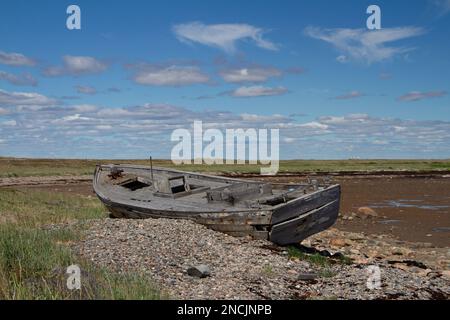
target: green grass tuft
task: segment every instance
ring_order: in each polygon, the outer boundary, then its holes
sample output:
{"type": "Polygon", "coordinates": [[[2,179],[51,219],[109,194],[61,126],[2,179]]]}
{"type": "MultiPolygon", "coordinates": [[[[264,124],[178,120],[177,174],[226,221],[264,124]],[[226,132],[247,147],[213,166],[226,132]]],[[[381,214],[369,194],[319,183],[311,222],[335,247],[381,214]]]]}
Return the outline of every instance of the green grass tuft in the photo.
{"type": "Polygon", "coordinates": [[[307,261],[317,266],[322,267],[327,267],[331,265],[330,259],[319,254],[320,253],[309,254],[302,251],[298,248],[294,246],[289,246],[287,249],[289,258],[297,258],[301,260],[307,261]]]}
{"type": "Polygon", "coordinates": [[[318,267],[319,267],[319,273],[320,277],[325,278],[330,278],[335,276],[335,272],[332,268],[332,265],[338,263],[348,265],[352,264],[352,260],[348,257],[342,255],[337,258],[329,257],[324,256],[319,253],[314,253],[310,254],[303,251],[297,247],[293,246],[289,246],[287,249],[289,258],[295,258],[306,261],[318,267]]]}

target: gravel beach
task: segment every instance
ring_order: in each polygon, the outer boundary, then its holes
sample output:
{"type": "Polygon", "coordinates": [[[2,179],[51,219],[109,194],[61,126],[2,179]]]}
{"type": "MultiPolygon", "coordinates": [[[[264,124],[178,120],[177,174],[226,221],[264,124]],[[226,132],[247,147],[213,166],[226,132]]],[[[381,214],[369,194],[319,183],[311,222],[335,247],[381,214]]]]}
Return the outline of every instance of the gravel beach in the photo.
{"type": "Polygon", "coordinates": [[[391,239],[373,238],[357,233],[343,232],[333,228],[307,239],[302,250],[311,251],[326,257],[326,265],[320,265],[310,260],[293,256],[287,248],[275,246],[271,242],[246,238],[236,238],[210,230],[203,226],[187,220],[152,219],[140,220],[102,219],[89,221],[82,241],[71,245],[77,254],[100,266],[111,268],[120,272],[138,272],[146,274],[172,299],[448,299],[450,295],[450,284],[448,269],[449,250],[444,248],[430,249],[425,245],[417,244],[415,250],[411,249],[414,244],[398,243],[394,246],[391,239]],[[381,284],[379,288],[368,289],[367,283],[370,275],[368,268],[373,265],[379,267],[381,284]],[[200,265],[207,268],[209,274],[202,278],[189,275],[187,270],[200,265]],[[352,263],[344,263],[335,258],[344,256],[354,259],[352,263]]]}

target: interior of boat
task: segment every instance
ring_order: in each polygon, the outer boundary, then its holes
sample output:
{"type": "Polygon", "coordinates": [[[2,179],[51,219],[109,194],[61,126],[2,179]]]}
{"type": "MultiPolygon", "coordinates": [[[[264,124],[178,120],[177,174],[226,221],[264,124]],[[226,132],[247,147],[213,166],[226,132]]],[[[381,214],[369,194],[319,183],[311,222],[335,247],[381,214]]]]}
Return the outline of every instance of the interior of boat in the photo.
{"type": "Polygon", "coordinates": [[[211,207],[269,208],[289,201],[320,188],[316,185],[307,184],[299,185],[275,185],[261,182],[249,181],[174,171],[156,169],[122,168],[118,166],[101,166],[102,173],[98,184],[106,190],[122,198],[143,202],[157,201],[158,198],[176,200],[177,203],[194,204],[211,207]]]}

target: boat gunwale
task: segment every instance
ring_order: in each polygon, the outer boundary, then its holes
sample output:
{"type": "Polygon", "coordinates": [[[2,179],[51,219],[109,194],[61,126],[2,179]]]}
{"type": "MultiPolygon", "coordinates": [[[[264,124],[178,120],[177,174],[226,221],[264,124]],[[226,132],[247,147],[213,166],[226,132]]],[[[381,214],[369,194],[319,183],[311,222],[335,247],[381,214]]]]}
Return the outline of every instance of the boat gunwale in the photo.
{"type": "MultiPolygon", "coordinates": [[[[271,214],[275,211],[285,206],[291,205],[295,201],[319,194],[325,191],[327,191],[340,186],[339,184],[333,184],[323,189],[314,191],[295,198],[288,201],[269,208],[246,208],[242,210],[225,211],[214,211],[194,212],[191,214],[218,214],[222,213],[231,214],[262,212],[270,212],[271,214]]],[[[102,202],[106,201],[113,204],[124,206],[130,206],[137,209],[145,208],[147,210],[154,210],[154,209],[146,207],[132,205],[128,203],[120,202],[122,201],[113,200],[98,190],[99,181],[98,180],[100,176],[99,171],[100,168],[106,168],[111,169],[112,167],[136,169],[141,170],[151,170],[151,168],[146,166],[114,164],[107,165],[97,165],[95,171],[93,185],[95,192],[102,202]]],[[[239,179],[203,174],[160,167],[153,167],[153,170],[187,174],[201,177],[205,177],[215,179],[249,183],[262,183],[259,181],[239,179]]],[[[156,209],[160,212],[184,212],[179,210],[164,210],[156,209]]],[[[287,184],[282,184],[285,186],[295,187],[295,185],[287,184]]],[[[305,186],[304,184],[299,186],[305,186]]]]}

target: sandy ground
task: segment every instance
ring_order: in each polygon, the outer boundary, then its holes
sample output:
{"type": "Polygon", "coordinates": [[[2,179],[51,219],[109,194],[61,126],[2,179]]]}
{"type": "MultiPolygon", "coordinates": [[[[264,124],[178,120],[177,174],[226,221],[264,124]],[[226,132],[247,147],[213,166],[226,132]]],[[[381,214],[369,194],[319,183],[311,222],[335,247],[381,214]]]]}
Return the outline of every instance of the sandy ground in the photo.
{"type": "Polygon", "coordinates": [[[0,187],[26,186],[45,186],[60,185],[77,184],[91,182],[93,177],[90,174],[85,176],[53,176],[31,177],[16,177],[0,178],[0,187]]]}

